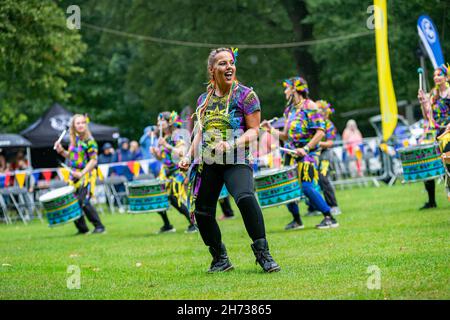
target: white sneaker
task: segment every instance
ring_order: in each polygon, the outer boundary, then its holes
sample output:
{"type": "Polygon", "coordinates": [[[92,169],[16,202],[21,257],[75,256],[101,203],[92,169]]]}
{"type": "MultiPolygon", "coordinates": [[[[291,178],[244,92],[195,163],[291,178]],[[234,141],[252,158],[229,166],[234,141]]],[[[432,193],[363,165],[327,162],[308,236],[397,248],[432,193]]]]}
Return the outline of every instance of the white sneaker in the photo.
{"type": "Polygon", "coordinates": [[[334,215],[340,215],[342,213],[339,207],[332,207],[330,211],[331,214],[334,215]]]}

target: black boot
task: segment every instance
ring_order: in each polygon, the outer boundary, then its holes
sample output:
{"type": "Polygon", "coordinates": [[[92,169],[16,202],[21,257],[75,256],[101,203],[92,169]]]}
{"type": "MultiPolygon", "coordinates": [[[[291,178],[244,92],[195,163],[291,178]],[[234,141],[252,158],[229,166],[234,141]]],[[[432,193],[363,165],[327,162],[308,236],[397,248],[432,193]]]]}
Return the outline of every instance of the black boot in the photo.
{"type": "Polygon", "coordinates": [[[255,241],[254,242],[251,246],[256,258],[256,262],[258,262],[265,272],[275,272],[280,271],[280,267],[274,260],[270,254],[268,244],[266,239],[262,238],[255,241]]]}
{"type": "Polygon", "coordinates": [[[213,258],[210,268],[209,268],[208,272],[212,273],[213,272],[224,272],[233,269],[233,267],[227,255],[226,249],[224,244],[222,243],[219,248],[217,248],[209,247],[209,250],[213,258]]]}

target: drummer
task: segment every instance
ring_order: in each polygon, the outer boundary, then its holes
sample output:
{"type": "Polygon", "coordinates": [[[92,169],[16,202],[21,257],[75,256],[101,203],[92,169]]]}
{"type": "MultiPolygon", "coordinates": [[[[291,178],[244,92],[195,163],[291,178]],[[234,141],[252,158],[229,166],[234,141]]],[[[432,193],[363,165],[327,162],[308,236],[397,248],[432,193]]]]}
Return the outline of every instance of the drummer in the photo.
{"type": "MultiPolygon", "coordinates": [[[[176,210],[187,218],[189,224],[185,232],[188,233],[196,233],[197,229],[190,219],[189,211],[186,205],[187,198],[186,187],[184,183],[186,179],[186,174],[178,169],[176,159],[180,159],[184,155],[185,149],[185,144],[183,139],[175,134],[175,130],[181,126],[181,120],[176,111],[171,112],[163,112],[158,115],[158,126],[162,133],[158,141],[158,147],[151,147],[150,150],[155,157],[163,163],[159,173],[160,180],[170,180],[170,188],[169,201],[176,210]]],[[[158,233],[176,232],[176,229],[171,225],[166,211],[158,212],[161,217],[162,217],[164,224],[160,229],[158,233]]]]}
{"type": "MultiPolygon", "coordinates": [[[[435,69],[433,78],[435,86],[428,95],[420,88],[418,92],[418,98],[420,102],[425,122],[425,133],[429,132],[435,137],[439,136],[445,131],[446,127],[450,121],[450,70],[450,66],[444,64],[435,69]]],[[[435,180],[429,180],[425,182],[425,188],[428,194],[428,201],[420,210],[428,209],[437,207],[435,196],[435,180]]]]}
{"type": "MultiPolygon", "coordinates": [[[[106,231],[95,208],[89,201],[94,194],[96,176],[96,172],[95,168],[97,164],[98,146],[89,129],[87,123],[87,117],[80,114],[76,114],[71,118],[69,131],[70,137],[70,144],[68,150],[64,149],[59,141],[55,143],[55,148],[58,154],[69,160],[67,165],[72,169],[70,177],[70,185],[75,187],[77,198],[84,213],[88,219],[94,226],[93,234],[100,234],[106,231]]],[[[82,216],[74,222],[78,230],[77,234],[85,234],[89,232],[84,216],[82,216]]]]}
{"type": "MultiPolygon", "coordinates": [[[[324,219],[316,227],[320,229],[335,228],[340,225],[332,215],[330,206],[326,203],[321,194],[314,187],[314,183],[318,182],[318,145],[325,135],[325,122],[323,117],[314,101],[309,99],[309,90],[307,82],[302,77],[294,77],[283,81],[284,91],[288,106],[285,110],[284,115],[286,120],[284,128],[282,132],[273,128],[268,121],[263,121],[262,126],[285,142],[285,147],[295,150],[295,155],[286,154],[284,165],[291,165],[297,162],[299,169],[299,178],[302,184],[303,191],[310,203],[324,215],[324,219]]],[[[294,202],[287,205],[294,219],[285,228],[285,230],[303,229],[304,227],[300,217],[298,204],[294,202]]]]}
{"type": "MultiPolygon", "coordinates": [[[[328,175],[330,163],[329,159],[330,149],[333,145],[333,141],[336,137],[336,127],[329,117],[334,113],[334,109],[332,108],[330,103],[324,100],[319,100],[315,102],[323,116],[325,121],[325,138],[318,144],[321,150],[319,168],[319,185],[324,194],[325,201],[331,208],[331,214],[337,215],[341,213],[341,211],[338,206],[334,189],[331,184],[328,175]]],[[[312,212],[316,209],[310,204],[310,208],[308,209],[308,213],[312,212]]]]}

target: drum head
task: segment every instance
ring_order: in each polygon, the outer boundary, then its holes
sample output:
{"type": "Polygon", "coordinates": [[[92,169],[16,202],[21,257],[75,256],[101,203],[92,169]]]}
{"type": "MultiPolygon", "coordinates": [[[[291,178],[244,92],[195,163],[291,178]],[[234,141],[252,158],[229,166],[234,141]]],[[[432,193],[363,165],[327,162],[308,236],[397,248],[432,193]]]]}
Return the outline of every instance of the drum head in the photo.
{"type": "Polygon", "coordinates": [[[165,181],[157,179],[153,179],[149,180],[137,180],[128,182],[127,185],[129,187],[133,187],[148,186],[159,185],[165,183],[169,181],[165,181]]]}
{"type": "Polygon", "coordinates": [[[428,144],[423,144],[419,145],[406,147],[400,148],[397,151],[400,153],[407,151],[417,150],[424,149],[434,148],[438,146],[438,144],[436,143],[426,143],[428,144]]]}
{"type": "Polygon", "coordinates": [[[55,200],[53,199],[58,198],[74,192],[75,190],[73,186],[66,186],[51,191],[39,197],[39,201],[41,202],[45,202],[55,200]]]}
{"type": "Polygon", "coordinates": [[[296,167],[294,164],[293,166],[289,166],[283,167],[279,169],[277,168],[262,170],[261,171],[254,174],[254,178],[258,178],[270,176],[279,173],[289,171],[293,169],[296,169],[296,167]]]}

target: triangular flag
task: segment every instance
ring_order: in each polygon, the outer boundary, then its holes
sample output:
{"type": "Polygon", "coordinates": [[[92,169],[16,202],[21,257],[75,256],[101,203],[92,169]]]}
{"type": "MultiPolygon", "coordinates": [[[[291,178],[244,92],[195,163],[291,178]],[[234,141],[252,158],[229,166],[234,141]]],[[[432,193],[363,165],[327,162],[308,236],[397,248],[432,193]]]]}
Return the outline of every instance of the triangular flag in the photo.
{"type": "Polygon", "coordinates": [[[103,175],[99,167],[97,169],[97,174],[100,181],[103,181],[104,179],[103,175]]]}
{"type": "Polygon", "coordinates": [[[50,171],[43,171],[42,173],[46,182],[49,182],[51,180],[52,172],[50,171]]]}
{"type": "Polygon", "coordinates": [[[136,162],[133,163],[133,169],[132,173],[133,172],[135,177],[139,176],[140,170],[140,163],[136,161],[136,162]]]}
{"type": "Polygon", "coordinates": [[[19,186],[19,188],[23,188],[25,182],[26,174],[25,172],[19,172],[17,173],[16,174],[16,179],[19,186]]]}
{"type": "Polygon", "coordinates": [[[60,168],[59,171],[60,174],[62,179],[64,180],[62,181],[69,182],[70,175],[70,171],[66,168],[60,168]]]}
{"type": "Polygon", "coordinates": [[[145,175],[149,174],[149,161],[147,160],[141,160],[140,163],[141,168],[145,175]]]}
{"type": "Polygon", "coordinates": [[[33,172],[32,174],[33,180],[32,184],[35,185],[36,185],[39,180],[40,172],[33,172]]]}
{"type": "Polygon", "coordinates": [[[100,177],[100,173],[101,171],[101,176],[102,178],[100,179],[105,179],[107,176],[108,178],[109,166],[108,164],[102,164],[98,166],[99,175],[100,177]]]}
{"type": "Polygon", "coordinates": [[[121,165],[116,165],[112,167],[113,172],[118,175],[121,176],[123,175],[125,166],[121,165]]]}
{"type": "Polygon", "coordinates": [[[132,174],[134,171],[134,165],[135,161],[128,161],[127,164],[129,170],[132,174]]]}
{"type": "Polygon", "coordinates": [[[7,187],[9,186],[10,182],[10,175],[7,173],[6,172],[4,186],[7,187]]]}

